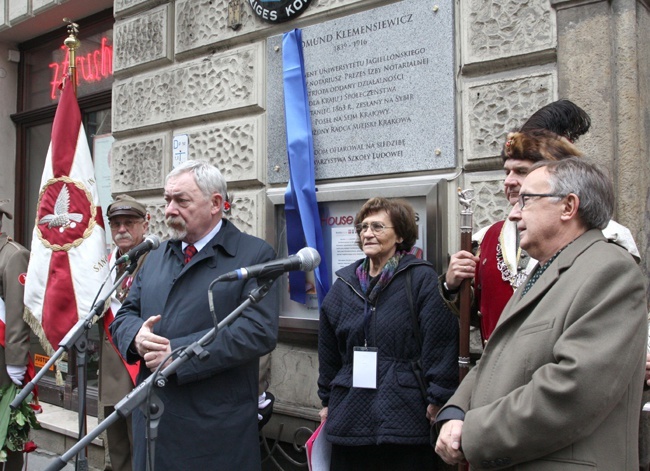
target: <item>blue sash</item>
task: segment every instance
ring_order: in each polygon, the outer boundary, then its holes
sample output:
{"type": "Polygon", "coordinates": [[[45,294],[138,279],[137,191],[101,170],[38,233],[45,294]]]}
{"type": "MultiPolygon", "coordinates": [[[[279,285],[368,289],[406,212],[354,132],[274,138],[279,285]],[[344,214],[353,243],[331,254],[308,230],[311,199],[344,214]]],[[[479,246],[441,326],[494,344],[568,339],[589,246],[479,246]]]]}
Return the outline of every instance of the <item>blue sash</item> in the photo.
{"type": "MultiPolygon", "coordinates": [[[[297,29],[283,34],[283,74],[287,147],[290,178],[285,195],[285,208],[288,250],[291,255],[306,246],[314,248],[321,254],[322,261],[315,271],[317,293],[320,305],[329,288],[329,277],[323,242],[321,224],[316,196],[315,184],[313,139],[308,98],[304,69],[301,30],[297,29]]],[[[305,272],[295,271],[289,273],[291,299],[304,304],[306,300],[305,272]]]]}

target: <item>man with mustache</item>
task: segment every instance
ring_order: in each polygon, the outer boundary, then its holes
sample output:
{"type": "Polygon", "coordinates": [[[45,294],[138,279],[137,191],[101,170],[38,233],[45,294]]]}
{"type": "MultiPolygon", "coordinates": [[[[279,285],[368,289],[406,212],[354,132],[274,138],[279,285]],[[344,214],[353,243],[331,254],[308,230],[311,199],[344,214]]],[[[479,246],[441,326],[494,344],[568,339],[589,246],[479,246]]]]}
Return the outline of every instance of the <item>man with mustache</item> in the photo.
{"type": "MultiPolygon", "coordinates": [[[[221,275],[240,268],[271,261],[275,258],[274,250],[263,240],[241,232],[223,213],[227,192],[225,179],[217,168],[205,162],[187,161],[174,169],[166,178],[164,196],[166,202],[165,219],[172,237],[149,255],[111,328],[119,350],[129,362],[141,361],[138,381],[143,382],[158,367],[170,363],[171,354],[199,340],[213,328],[212,309],[219,322],[239,307],[263,281],[254,278],[210,284],[221,275]],[[209,302],[209,291],[214,301],[213,309],[209,302]]],[[[193,470],[232,469],[261,470],[261,459],[258,438],[258,359],[276,346],[278,331],[278,290],[273,286],[265,298],[249,305],[228,325],[219,329],[215,339],[205,346],[202,358],[195,356],[181,365],[165,386],[155,390],[165,407],[157,431],[154,461],[156,469],[193,470]]],[[[134,442],[134,469],[146,470],[147,446],[145,417],[139,409],[133,412],[134,442]]]]}
{"type": "MultiPolygon", "coordinates": [[[[111,309],[107,311],[101,321],[102,342],[100,343],[99,396],[100,402],[104,408],[104,418],[112,413],[116,404],[133,389],[137,366],[127,364],[117,350],[112,341],[108,327],[128,294],[134,278],[146,258],[147,253],[139,258],[134,272],[126,277],[111,298],[111,309]]],[[[112,269],[116,260],[144,240],[149,224],[149,216],[144,205],[128,195],[119,195],[107,210],[113,242],[116,246],[111,255],[110,261],[112,269]]],[[[132,440],[131,419],[120,419],[107,428],[107,442],[112,471],[132,471],[132,440]]],[[[111,286],[123,273],[129,264],[123,264],[111,271],[111,286]]]]}

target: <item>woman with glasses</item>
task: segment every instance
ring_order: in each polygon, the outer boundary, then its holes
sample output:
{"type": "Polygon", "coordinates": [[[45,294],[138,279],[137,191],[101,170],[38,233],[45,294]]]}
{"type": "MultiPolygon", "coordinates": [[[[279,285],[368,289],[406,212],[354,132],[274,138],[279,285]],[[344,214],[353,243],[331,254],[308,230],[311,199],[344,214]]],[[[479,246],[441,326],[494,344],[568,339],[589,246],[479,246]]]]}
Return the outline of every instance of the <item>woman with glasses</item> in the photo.
{"type": "Polygon", "coordinates": [[[354,220],[359,245],[366,257],[338,271],[336,280],[321,306],[319,334],[319,369],[318,392],[324,407],[321,412],[328,438],[332,444],[331,471],[356,470],[435,469],[435,454],[429,443],[429,425],[440,407],[450,397],[457,386],[458,323],[441,299],[435,287],[437,275],[431,264],[410,254],[418,235],[414,210],[406,201],[372,198],[365,203],[354,220]]]}

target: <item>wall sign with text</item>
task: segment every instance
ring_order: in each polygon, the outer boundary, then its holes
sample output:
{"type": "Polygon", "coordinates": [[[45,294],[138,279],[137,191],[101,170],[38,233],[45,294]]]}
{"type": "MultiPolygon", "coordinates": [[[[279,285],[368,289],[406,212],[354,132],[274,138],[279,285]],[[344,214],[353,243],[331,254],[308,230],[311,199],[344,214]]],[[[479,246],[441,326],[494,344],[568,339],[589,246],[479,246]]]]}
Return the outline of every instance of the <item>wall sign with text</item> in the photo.
{"type": "MultiPolygon", "coordinates": [[[[456,158],[456,92],[455,87],[454,4],[453,0],[436,0],[436,10],[430,0],[405,0],[305,27],[302,32],[305,75],[313,136],[315,180],[350,178],[359,176],[388,175],[455,168],[456,158]]],[[[283,91],[282,36],[278,35],[267,39],[267,93],[268,183],[285,183],[288,179],[284,99],[283,91]]]]}
{"type": "Polygon", "coordinates": [[[298,17],[305,11],[312,0],[247,0],[247,2],[258,17],[267,22],[276,23],[285,22],[298,17]]]}

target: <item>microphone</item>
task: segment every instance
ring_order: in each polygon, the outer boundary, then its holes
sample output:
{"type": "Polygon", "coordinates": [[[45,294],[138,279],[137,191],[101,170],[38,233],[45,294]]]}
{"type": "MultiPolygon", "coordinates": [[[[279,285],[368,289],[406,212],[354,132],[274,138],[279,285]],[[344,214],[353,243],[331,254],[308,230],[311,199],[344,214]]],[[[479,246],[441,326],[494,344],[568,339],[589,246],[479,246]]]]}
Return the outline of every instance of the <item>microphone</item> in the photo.
{"type": "Polygon", "coordinates": [[[157,249],[160,245],[160,240],[158,236],[154,235],[150,235],[145,238],[143,242],[134,247],[125,254],[116,260],[115,264],[118,265],[126,263],[131,263],[137,261],[141,256],[150,251],[157,249]]]}
{"type": "Polygon", "coordinates": [[[229,272],[218,277],[215,281],[232,281],[251,278],[269,278],[276,277],[285,272],[298,270],[303,271],[311,271],[320,264],[321,258],[317,250],[310,247],[305,247],[296,254],[283,259],[270,261],[266,263],[244,268],[229,272]]]}

